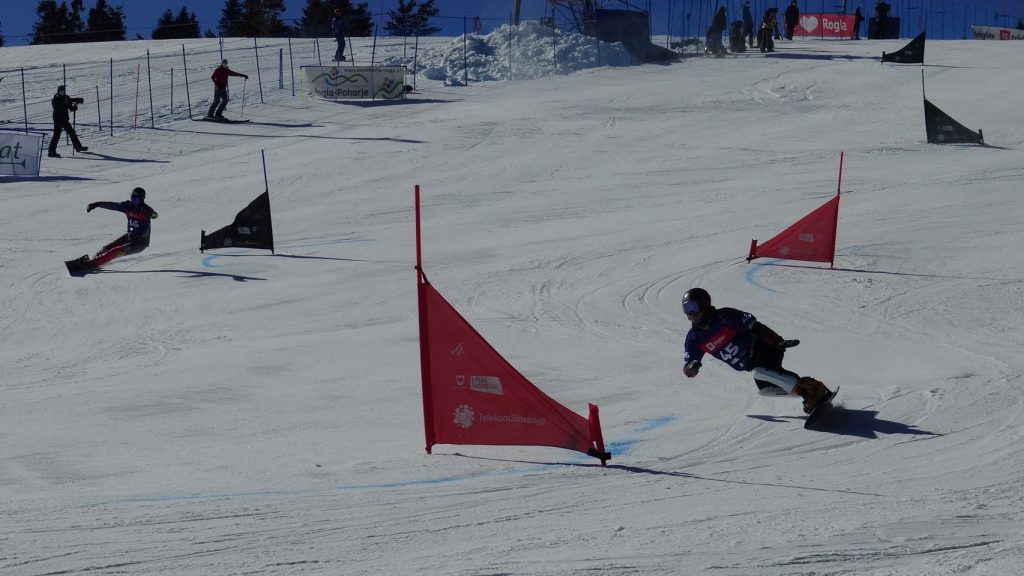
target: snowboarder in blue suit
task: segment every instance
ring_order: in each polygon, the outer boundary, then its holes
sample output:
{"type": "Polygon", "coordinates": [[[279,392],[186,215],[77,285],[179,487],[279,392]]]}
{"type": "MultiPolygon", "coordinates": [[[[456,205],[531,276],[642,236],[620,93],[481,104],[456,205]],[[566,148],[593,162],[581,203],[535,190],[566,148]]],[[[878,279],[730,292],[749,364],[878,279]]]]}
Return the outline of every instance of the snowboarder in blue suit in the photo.
{"type": "Polygon", "coordinates": [[[799,345],[799,340],[785,340],[770,328],[760,322],[750,313],[732,308],[716,308],[712,306],[710,294],[702,288],[692,288],[685,293],[682,300],[683,309],[691,324],[685,343],[683,374],[691,379],[698,374],[703,357],[708,354],[724,362],[737,371],[751,371],[760,394],[770,396],[793,395],[803,398],[803,411],[809,415],[819,403],[829,399],[833,393],[821,382],[811,377],[803,377],[782,367],[785,350],[799,345]]]}
{"type": "Polygon", "coordinates": [[[116,258],[141,252],[149,246],[150,238],[150,220],[158,217],[157,212],[145,202],[146,191],[140,187],[135,187],[129,200],[120,202],[93,202],[88,205],[87,212],[100,208],[124,213],[128,220],[127,233],[105,246],[90,261],[86,255],[80,259],[82,263],[93,269],[98,268],[116,258]]]}

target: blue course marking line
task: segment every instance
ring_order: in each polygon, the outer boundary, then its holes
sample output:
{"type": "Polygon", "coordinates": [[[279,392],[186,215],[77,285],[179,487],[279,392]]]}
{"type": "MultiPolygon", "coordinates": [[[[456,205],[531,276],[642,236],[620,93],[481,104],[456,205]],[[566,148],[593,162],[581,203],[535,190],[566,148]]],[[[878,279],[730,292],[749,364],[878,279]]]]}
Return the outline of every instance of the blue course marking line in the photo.
{"type": "Polygon", "coordinates": [[[781,261],[781,259],[776,259],[768,262],[755,264],[745,273],[745,279],[748,283],[773,293],[778,292],[758,282],[754,279],[754,275],[766,265],[773,264],[781,261]]]}
{"type": "MultiPolygon", "coordinates": [[[[180,502],[243,498],[278,497],[298,497],[333,492],[381,489],[393,489],[420,486],[432,486],[490,477],[513,476],[520,476],[537,473],[549,469],[551,465],[536,465],[525,469],[512,471],[493,471],[437,478],[334,486],[330,488],[303,490],[270,490],[205,494],[179,495],[159,495],[117,499],[91,504],[98,505],[138,504],[169,502],[180,502]]],[[[643,421],[634,428],[633,432],[638,433],[648,432],[678,420],[676,416],[666,416],[643,421]]],[[[606,448],[615,456],[628,455],[636,445],[640,443],[641,439],[625,439],[606,444],[606,448]]],[[[568,460],[569,464],[594,462],[593,457],[580,455],[568,460]]]]}

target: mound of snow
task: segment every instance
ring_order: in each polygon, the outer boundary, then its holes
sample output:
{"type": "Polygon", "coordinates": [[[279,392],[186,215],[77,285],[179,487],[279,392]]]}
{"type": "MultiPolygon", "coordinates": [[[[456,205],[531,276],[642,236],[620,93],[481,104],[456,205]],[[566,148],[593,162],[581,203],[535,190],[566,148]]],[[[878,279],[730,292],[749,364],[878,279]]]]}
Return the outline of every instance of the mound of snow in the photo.
{"type": "Polygon", "coordinates": [[[635,62],[622,43],[607,43],[582,34],[551,29],[534,22],[525,22],[517,26],[503,26],[486,35],[472,34],[456,37],[442,47],[421,49],[415,62],[412,56],[393,56],[385,60],[386,65],[403,65],[426,79],[451,84],[460,83],[465,76],[472,81],[482,81],[516,79],[531,79],[602,66],[627,66],[635,62]]]}

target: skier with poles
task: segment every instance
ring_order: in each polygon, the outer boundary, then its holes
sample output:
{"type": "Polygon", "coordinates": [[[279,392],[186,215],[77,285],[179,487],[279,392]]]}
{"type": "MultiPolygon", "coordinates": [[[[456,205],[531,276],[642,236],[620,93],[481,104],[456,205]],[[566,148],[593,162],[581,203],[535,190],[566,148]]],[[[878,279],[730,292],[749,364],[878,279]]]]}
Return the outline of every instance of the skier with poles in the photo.
{"type": "Polygon", "coordinates": [[[232,71],[228,66],[228,62],[225,58],[210,76],[215,88],[214,98],[204,120],[227,122],[230,121],[223,116],[223,112],[226,107],[229,100],[228,93],[228,80],[230,76],[242,77],[247,81],[248,75],[232,71]]]}

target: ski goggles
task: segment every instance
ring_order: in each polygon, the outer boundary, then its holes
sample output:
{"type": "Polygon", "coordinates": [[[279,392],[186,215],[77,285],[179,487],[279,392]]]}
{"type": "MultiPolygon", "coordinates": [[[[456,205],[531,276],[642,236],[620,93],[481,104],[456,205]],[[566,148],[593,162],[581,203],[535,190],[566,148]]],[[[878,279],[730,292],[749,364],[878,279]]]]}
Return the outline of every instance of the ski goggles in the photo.
{"type": "Polygon", "coordinates": [[[683,309],[685,314],[689,316],[697,314],[701,312],[701,307],[699,303],[695,301],[688,301],[683,303],[683,309]]]}

